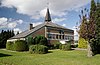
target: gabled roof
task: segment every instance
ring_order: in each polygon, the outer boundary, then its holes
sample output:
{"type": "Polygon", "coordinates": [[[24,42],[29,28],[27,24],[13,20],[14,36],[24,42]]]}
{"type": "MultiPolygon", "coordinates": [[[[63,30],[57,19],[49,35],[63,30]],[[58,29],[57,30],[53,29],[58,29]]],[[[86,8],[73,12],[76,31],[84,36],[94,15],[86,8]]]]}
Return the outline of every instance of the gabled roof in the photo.
{"type": "Polygon", "coordinates": [[[31,30],[27,30],[9,39],[11,39],[24,38],[29,35],[33,33],[43,27],[45,26],[49,27],[47,26],[52,27],[59,28],[68,30],[72,31],[74,30],[71,30],[59,25],[51,22],[45,22],[47,23],[43,23],[39,25],[38,25],[32,29],[31,30]]]}

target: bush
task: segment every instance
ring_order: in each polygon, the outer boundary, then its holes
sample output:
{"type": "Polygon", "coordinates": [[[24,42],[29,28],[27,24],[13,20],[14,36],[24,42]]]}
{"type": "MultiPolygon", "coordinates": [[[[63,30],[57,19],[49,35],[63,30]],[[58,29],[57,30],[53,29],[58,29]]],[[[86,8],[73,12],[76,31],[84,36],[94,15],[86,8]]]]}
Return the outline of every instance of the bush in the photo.
{"type": "Polygon", "coordinates": [[[67,43],[68,44],[62,44],[61,46],[61,50],[68,51],[66,50],[71,50],[71,44],[67,43]]]}
{"type": "Polygon", "coordinates": [[[32,53],[43,54],[47,53],[48,51],[48,50],[47,46],[41,45],[32,45],[29,47],[29,51],[32,55],[32,53]]]}
{"type": "Polygon", "coordinates": [[[59,42],[52,44],[54,45],[54,49],[59,49],[61,43],[59,42]]]}
{"type": "Polygon", "coordinates": [[[60,49],[63,50],[68,51],[66,50],[71,50],[71,45],[72,41],[68,41],[66,44],[62,44],[60,45],[60,49]]]}
{"type": "Polygon", "coordinates": [[[38,44],[47,46],[48,44],[48,43],[47,39],[43,36],[39,36],[41,35],[37,36],[34,38],[34,44],[38,44]]]}
{"type": "Polygon", "coordinates": [[[62,45],[64,44],[60,44],[59,47],[59,49],[62,49],[62,45]]]}
{"type": "Polygon", "coordinates": [[[78,46],[78,44],[74,44],[70,46],[73,48],[77,48],[78,46]]]}
{"type": "Polygon", "coordinates": [[[29,36],[26,41],[27,41],[27,44],[30,45],[34,44],[34,40],[32,36],[29,36]]]}
{"type": "Polygon", "coordinates": [[[25,51],[27,46],[26,42],[23,40],[18,40],[16,41],[15,42],[13,46],[14,48],[14,51],[25,51]]]}
{"type": "Polygon", "coordinates": [[[79,38],[78,44],[78,48],[87,48],[87,44],[88,42],[83,38],[79,38]]]}
{"type": "Polygon", "coordinates": [[[6,45],[6,49],[9,50],[13,50],[13,44],[15,43],[11,42],[7,42],[6,45]]]}

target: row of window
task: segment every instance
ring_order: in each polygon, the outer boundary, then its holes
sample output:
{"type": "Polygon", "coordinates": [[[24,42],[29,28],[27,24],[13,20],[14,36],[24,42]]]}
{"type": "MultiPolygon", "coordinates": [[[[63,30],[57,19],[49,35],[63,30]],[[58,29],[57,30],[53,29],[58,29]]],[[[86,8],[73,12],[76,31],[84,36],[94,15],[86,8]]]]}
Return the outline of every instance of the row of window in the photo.
{"type": "Polygon", "coordinates": [[[51,39],[61,39],[68,40],[72,40],[73,38],[73,36],[64,35],[52,34],[48,34],[48,38],[51,39]]]}

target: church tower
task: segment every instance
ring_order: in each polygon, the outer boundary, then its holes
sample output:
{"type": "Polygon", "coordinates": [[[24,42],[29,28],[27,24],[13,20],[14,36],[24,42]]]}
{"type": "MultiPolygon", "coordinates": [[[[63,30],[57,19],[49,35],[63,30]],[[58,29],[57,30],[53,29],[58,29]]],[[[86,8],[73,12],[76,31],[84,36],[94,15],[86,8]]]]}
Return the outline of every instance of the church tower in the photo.
{"type": "Polygon", "coordinates": [[[51,22],[51,18],[49,10],[49,8],[47,8],[47,10],[45,18],[45,22],[51,22]]]}

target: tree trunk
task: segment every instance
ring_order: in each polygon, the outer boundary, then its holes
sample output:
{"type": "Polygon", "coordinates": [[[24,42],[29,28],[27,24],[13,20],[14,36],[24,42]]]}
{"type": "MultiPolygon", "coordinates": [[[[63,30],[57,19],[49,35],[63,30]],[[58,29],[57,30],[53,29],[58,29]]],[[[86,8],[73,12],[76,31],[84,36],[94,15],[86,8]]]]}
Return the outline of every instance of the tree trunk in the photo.
{"type": "Polygon", "coordinates": [[[92,49],[89,42],[88,41],[88,46],[87,50],[88,52],[87,56],[90,57],[91,57],[95,54],[92,52],[92,49]]]}

